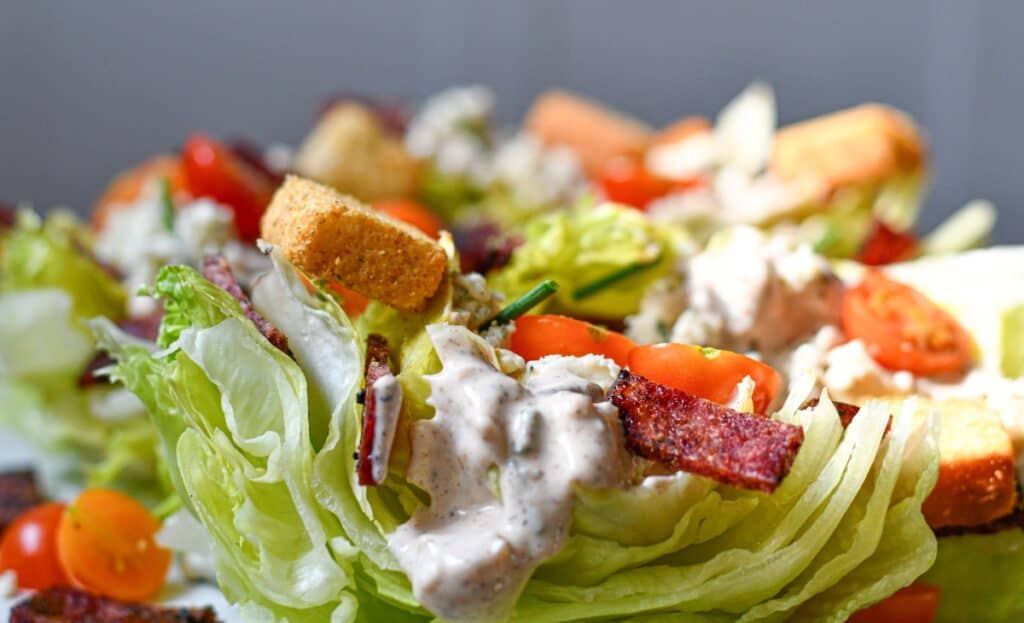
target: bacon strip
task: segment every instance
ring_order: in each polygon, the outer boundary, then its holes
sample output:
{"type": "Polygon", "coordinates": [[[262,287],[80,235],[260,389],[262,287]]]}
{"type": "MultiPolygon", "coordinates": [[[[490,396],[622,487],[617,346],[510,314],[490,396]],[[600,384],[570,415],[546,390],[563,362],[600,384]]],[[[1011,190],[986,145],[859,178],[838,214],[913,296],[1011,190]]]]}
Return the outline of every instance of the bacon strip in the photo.
{"type": "Polygon", "coordinates": [[[359,450],[357,467],[359,484],[365,486],[376,486],[380,484],[374,480],[373,475],[372,455],[376,424],[376,401],[373,386],[378,379],[392,374],[390,367],[390,351],[386,338],[378,334],[369,334],[367,341],[367,353],[364,372],[365,380],[364,409],[363,427],[359,450]]]}
{"type": "MultiPolygon", "coordinates": [[[[832,400],[832,402],[838,413],[841,424],[844,428],[848,427],[854,418],[860,412],[860,407],[856,405],[832,400]]],[[[819,399],[815,398],[806,402],[802,408],[815,408],[819,403],[819,399]]],[[[884,434],[890,432],[892,424],[892,418],[890,415],[884,434]]]]}
{"type": "Polygon", "coordinates": [[[194,608],[175,607],[171,608],[119,601],[90,594],[80,590],[66,587],[51,587],[21,601],[12,608],[9,619],[11,623],[219,623],[212,607],[194,608]]]}
{"type": "Polygon", "coordinates": [[[255,309],[250,300],[242,289],[224,257],[219,255],[208,255],[203,259],[202,272],[203,276],[211,282],[226,291],[239,302],[246,317],[250,319],[264,336],[276,347],[287,354],[291,354],[286,336],[268,321],[255,309]]]}
{"type": "Polygon", "coordinates": [[[45,501],[38,488],[34,474],[31,470],[19,470],[0,474],[0,535],[20,514],[45,501]]]}
{"type": "Polygon", "coordinates": [[[16,222],[16,211],[12,206],[4,202],[0,201],[0,230],[14,226],[16,222]]]}
{"type": "Polygon", "coordinates": [[[724,484],[771,493],[775,490],[789,471],[803,441],[803,430],[799,427],[761,416],[740,413],[724,406],[675,389],[658,384],[623,369],[610,392],[611,402],[619,409],[628,445],[637,454],[675,469],[711,478],[724,484]]]}

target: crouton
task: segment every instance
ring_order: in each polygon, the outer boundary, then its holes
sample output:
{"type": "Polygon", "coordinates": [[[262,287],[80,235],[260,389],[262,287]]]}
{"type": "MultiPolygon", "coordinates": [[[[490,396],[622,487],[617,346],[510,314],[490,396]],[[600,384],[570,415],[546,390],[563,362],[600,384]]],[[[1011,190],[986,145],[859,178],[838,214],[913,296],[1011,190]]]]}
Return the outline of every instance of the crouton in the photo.
{"type": "Polygon", "coordinates": [[[288,176],[273,198],[262,220],[262,237],[279,248],[291,262],[313,276],[338,282],[372,299],[376,299],[405,311],[419,311],[437,290],[446,271],[447,257],[440,245],[414,228],[370,209],[355,198],[343,195],[324,185],[296,176],[288,176]]]}
{"type": "Polygon", "coordinates": [[[621,155],[638,156],[645,151],[652,138],[652,130],[641,122],[606,108],[592,101],[568,92],[555,90],[544,93],[535,101],[524,124],[528,130],[546,144],[567,146],[575,152],[586,172],[592,177],[597,176],[609,160],[621,155]]]}
{"type": "Polygon", "coordinates": [[[304,141],[295,156],[294,167],[298,173],[368,202],[414,196],[418,182],[419,165],[415,158],[407,152],[400,138],[390,134],[371,110],[356,102],[346,101],[335,105],[328,110],[304,141]]]}
{"type": "MultiPolygon", "coordinates": [[[[1014,512],[1017,501],[1017,484],[1014,453],[1011,440],[998,415],[981,402],[961,399],[935,400],[918,397],[918,413],[921,417],[933,411],[941,418],[939,445],[940,463],[938,479],[935,487],[923,505],[923,512],[930,526],[937,529],[954,527],[963,528],[988,524],[1014,512]]],[[[893,413],[898,413],[903,399],[888,400],[893,413]]]]}
{"type": "Polygon", "coordinates": [[[926,151],[923,138],[911,119],[902,112],[880,104],[865,104],[860,106],[791,125],[781,129],[775,137],[770,167],[775,174],[784,180],[813,179],[823,184],[827,194],[846,186],[868,185],[880,183],[894,176],[916,173],[925,167],[926,151]]]}

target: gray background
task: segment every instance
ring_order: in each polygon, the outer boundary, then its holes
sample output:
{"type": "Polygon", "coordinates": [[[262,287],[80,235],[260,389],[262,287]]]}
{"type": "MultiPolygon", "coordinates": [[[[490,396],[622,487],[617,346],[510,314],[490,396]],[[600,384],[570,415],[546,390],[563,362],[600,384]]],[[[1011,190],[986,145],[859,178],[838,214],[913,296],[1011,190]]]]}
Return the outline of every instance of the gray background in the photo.
{"type": "Polygon", "coordinates": [[[862,0],[858,2],[718,2],[532,1],[512,3],[460,0],[441,2],[295,2],[214,0],[205,2],[72,1],[62,2],[0,0],[0,198],[34,201],[39,208],[64,203],[84,213],[115,171],[177,144],[193,129],[293,143],[302,138],[323,95],[336,91],[394,94],[416,101],[448,85],[478,81],[496,88],[502,119],[516,122],[537,92],[552,85],[577,89],[657,124],[694,112],[713,114],[750,80],[763,77],[775,86],[783,123],[869,100],[885,101],[911,112],[930,133],[935,174],[922,228],[927,229],[968,199],[981,196],[997,201],[1001,214],[996,240],[1024,242],[1024,192],[1018,171],[1024,162],[1021,65],[1024,59],[1024,3],[1007,0],[973,4],[948,0],[862,0]]]}

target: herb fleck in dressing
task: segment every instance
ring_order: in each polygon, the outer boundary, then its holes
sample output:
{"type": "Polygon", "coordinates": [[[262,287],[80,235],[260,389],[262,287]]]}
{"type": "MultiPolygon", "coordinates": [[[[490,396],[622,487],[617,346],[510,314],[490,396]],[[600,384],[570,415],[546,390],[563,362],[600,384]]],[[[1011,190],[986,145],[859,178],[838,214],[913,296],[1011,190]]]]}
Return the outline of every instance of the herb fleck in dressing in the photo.
{"type": "Polygon", "coordinates": [[[434,418],[414,424],[409,479],[431,495],[431,502],[389,536],[389,546],[410,579],[419,602],[441,618],[451,621],[494,621],[506,618],[533,570],[563,547],[571,525],[574,486],[607,487],[623,485],[631,471],[631,459],[625,447],[616,409],[603,397],[618,368],[603,357],[550,357],[530,364],[521,382],[499,371],[492,352],[482,340],[461,326],[432,325],[427,328],[444,369],[429,378],[434,418]]]}

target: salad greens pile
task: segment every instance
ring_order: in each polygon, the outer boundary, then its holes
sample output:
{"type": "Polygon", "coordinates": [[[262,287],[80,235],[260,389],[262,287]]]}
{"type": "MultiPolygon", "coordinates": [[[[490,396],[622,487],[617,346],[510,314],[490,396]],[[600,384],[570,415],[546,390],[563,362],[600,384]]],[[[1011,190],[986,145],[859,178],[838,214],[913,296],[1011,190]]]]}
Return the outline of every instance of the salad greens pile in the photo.
{"type": "Polygon", "coordinates": [[[16,225],[0,237],[0,419],[49,451],[73,456],[84,465],[84,478],[91,485],[115,484],[142,491],[163,489],[155,434],[143,408],[126,390],[103,383],[84,383],[79,380],[98,351],[85,320],[99,315],[117,320],[124,316],[126,294],[120,283],[87,255],[89,235],[71,216],[58,212],[43,221],[31,211],[20,212],[16,225]]]}
{"type": "MultiPolygon", "coordinates": [[[[166,447],[174,486],[212,536],[219,581],[224,591],[252,620],[333,621],[428,621],[434,618],[421,608],[387,544],[387,535],[429,500],[394,467],[381,487],[359,487],[353,454],[358,448],[361,415],[357,397],[362,375],[364,331],[384,328],[396,352],[406,397],[403,419],[431,417],[423,375],[439,368],[425,325],[444,320],[452,304],[452,285],[444,285],[424,314],[408,315],[371,306],[356,328],[329,294],[308,291],[291,266],[273,250],[274,270],[254,285],[253,300],[288,337],[294,360],[269,344],[231,296],[186,267],[163,268],[152,292],[164,299],[167,311],[157,353],[133,343],[106,319],[92,323],[100,340],[118,359],[114,375],[146,402],[166,447]]],[[[797,385],[776,417],[805,427],[805,442],[788,477],[773,495],[741,491],[686,474],[649,477],[624,490],[578,491],[571,537],[563,551],[538,569],[519,599],[510,620],[548,622],[609,618],[640,621],[844,621],[849,614],[908,584],[933,564],[937,544],[920,511],[921,503],[935,482],[937,465],[936,433],[931,420],[920,425],[903,413],[887,435],[888,413],[879,405],[868,405],[846,430],[827,397],[814,408],[800,408],[812,388],[809,381],[797,385]]]]}

